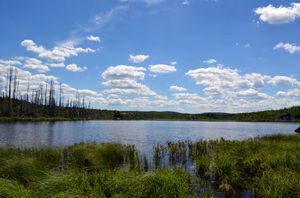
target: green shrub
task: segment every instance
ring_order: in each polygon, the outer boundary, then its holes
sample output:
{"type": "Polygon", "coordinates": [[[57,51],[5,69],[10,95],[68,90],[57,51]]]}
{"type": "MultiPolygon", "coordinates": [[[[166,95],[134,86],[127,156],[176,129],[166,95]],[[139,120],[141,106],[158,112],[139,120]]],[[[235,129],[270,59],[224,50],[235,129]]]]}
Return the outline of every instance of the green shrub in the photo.
{"type": "Polygon", "coordinates": [[[163,157],[163,155],[164,149],[162,145],[157,145],[159,146],[154,147],[153,152],[154,152],[153,154],[153,158],[155,169],[157,169],[161,167],[161,161],[163,157]]]}
{"type": "Polygon", "coordinates": [[[43,148],[35,148],[27,149],[23,151],[24,155],[35,158],[37,160],[44,166],[51,169],[52,168],[56,168],[61,165],[62,153],[63,155],[62,149],[50,147],[47,147],[43,148]]]}
{"type": "Polygon", "coordinates": [[[132,146],[128,146],[119,144],[109,143],[103,144],[80,144],[69,147],[64,150],[64,157],[66,166],[72,168],[76,168],[80,169],[85,168],[89,170],[96,170],[104,168],[107,169],[113,169],[118,168],[128,163],[131,168],[139,168],[139,160],[134,147],[132,146]]]}
{"type": "Polygon", "coordinates": [[[184,171],[180,169],[172,170],[160,169],[162,170],[159,170],[155,173],[147,173],[143,178],[142,185],[142,189],[143,193],[142,197],[162,197],[160,198],[169,197],[190,197],[193,195],[192,194],[189,187],[190,181],[190,175],[188,174],[184,171]]]}
{"type": "Polygon", "coordinates": [[[40,164],[38,161],[32,158],[17,157],[13,157],[10,159],[5,160],[1,166],[0,173],[0,177],[15,180],[21,184],[25,185],[29,185],[33,181],[37,180],[45,174],[44,172],[45,170],[40,164]]]}
{"type": "MultiPolygon", "coordinates": [[[[126,154],[133,154],[130,152],[126,153],[127,149],[127,146],[125,149],[122,145],[118,144],[103,144],[102,147],[99,147],[98,152],[99,152],[98,157],[98,159],[102,165],[106,168],[110,169],[114,169],[118,167],[119,167],[125,163],[125,157],[127,157],[126,154]]],[[[132,161],[132,155],[130,158],[131,158],[132,161]]]]}
{"type": "Polygon", "coordinates": [[[210,174],[210,159],[206,156],[203,156],[199,157],[196,161],[196,170],[199,177],[204,178],[209,178],[210,174]]]}
{"type": "Polygon", "coordinates": [[[240,187],[240,177],[239,172],[236,165],[237,161],[233,158],[227,153],[218,153],[215,160],[213,167],[213,172],[215,176],[216,182],[217,180],[218,189],[224,192],[232,194],[236,194],[238,191],[240,187]]]}
{"type": "Polygon", "coordinates": [[[284,198],[296,198],[300,197],[300,174],[296,172],[293,172],[289,170],[284,169],[280,171],[273,171],[265,172],[262,177],[258,179],[257,185],[256,187],[259,195],[263,197],[284,198]]]}
{"type": "Polygon", "coordinates": [[[29,198],[30,196],[30,195],[29,191],[25,189],[22,185],[20,185],[15,181],[0,178],[0,198],[29,198]]]}
{"type": "Polygon", "coordinates": [[[52,174],[54,175],[50,175],[46,178],[45,179],[35,183],[36,184],[33,184],[31,188],[34,193],[35,197],[51,197],[60,193],[66,193],[72,188],[73,182],[72,180],[73,178],[69,176],[71,175],[61,174],[52,174]]]}

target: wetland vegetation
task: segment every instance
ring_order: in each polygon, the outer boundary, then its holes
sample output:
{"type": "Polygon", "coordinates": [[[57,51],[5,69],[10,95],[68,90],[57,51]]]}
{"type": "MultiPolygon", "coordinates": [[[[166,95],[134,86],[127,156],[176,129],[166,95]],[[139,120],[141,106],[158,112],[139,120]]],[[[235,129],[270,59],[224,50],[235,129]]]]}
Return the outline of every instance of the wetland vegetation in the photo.
{"type": "Polygon", "coordinates": [[[63,148],[45,147],[41,148],[19,149],[6,147],[0,149],[0,197],[141,197],[213,197],[219,194],[226,195],[230,197],[241,197],[245,192],[256,197],[300,197],[300,135],[294,135],[274,135],[240,141],[231,141],[223,139],[206,141],[202,140],[195,142],[169,142],[154,147],[151,158],[138,152],[134,146],[111,143],[99,144],[90,143],[86,144],[79,144],[63,148]]]}

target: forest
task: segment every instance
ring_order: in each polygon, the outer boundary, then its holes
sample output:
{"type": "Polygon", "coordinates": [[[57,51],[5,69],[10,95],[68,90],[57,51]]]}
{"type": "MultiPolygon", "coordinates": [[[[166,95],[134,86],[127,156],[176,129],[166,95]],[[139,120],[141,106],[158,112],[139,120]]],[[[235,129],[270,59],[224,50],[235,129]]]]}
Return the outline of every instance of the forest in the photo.
{"type": "Polygon", "coordinates": [[[94,119],[105,120],[194,120],[217,121],[221,120],[232,121],[248,121],[271,122],[300,122],[300,107],[294,107],[277,110],[273,110],[256,112],[231,114],[229,113],[216,112],[196,114],[180,113],[176,112],[138,111],[123,111],[96,109],[93,109],[90,103],[86,101],[78,92],[75,97],[69,98],[64,98],[63,95],[64,90],[61,85],[55,85],[54,81],[50,80],[46,85],[41,85],[37,88],[31,88],[29,81],[27,87],[20,89],[20,82],[18,79],[18,70],[15,68],[11,68],[6,76],[6,79],[1,86],[3,87],[3,91],[0,97],[0,121],[18,121],[61,120],[90,120],[94,119]]]}

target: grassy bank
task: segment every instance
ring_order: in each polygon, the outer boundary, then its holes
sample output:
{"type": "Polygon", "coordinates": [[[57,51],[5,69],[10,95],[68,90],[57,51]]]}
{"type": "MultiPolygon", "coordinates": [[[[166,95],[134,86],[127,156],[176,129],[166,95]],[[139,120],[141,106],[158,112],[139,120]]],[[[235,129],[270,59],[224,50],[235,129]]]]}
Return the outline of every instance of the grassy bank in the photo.
{"type": "Polygon", "coordinates": [[[72,117],[74,118],[62,117],[0,117],[0,122],[46,122],[63,121],[81,121],[96,120],[94,119],[82,118],[72,117]]]}
{"type": "Polygon", "coordinates": [[[21,150],[9,148],[4,148],[0,149],[0,197],[191,197],[193,193],[190,188],[190,175],[181,169],[177,169],[171,170],[163,169],[152,172],[145,172],[146,166],[141,166],[141,161],[135,148],[131,146],[116,144],[79,144],[64,149],[46,148],[21,150]]]}
{"type": "Polygon", "coordinates": [[[18,121],[23,122],[32,122],[49,121],[76,121],[81,120],[83,119],[78,119],[59,117],[0,117],[0,122],[14,122],[18,121]]]}
{"type": "Polygon", "coordinates": [[[300,197],[300,135],[274,135],[261,138],[241,141],[232,141],[224,140],[189,142],[171,142],[155,147],[153,151],[153,159],[154,169],[150,169],[150,165],[145,157],[136,150],[134,146],[109,143],[110,144],[78,144],[63,149],[53,148],[45,148],[21,150],[13,148],[0,148],[0,197],[193,197],[197,196],[208,197],[213,197],[217,192],[221,192],[231,197],[239,197],[244,192],[250,193],[256,197],[300,197]],[[186,172],[183,168],[190,162],[195,165],[195,174],[186,172]]]}
{"type": "Polygon", "coordinates": [[[156,147],[154,156],[157,167],[161,167],[163,157],[169,159],[169,165],[175,167],[186,165],[189,159],[195,164],[196,174],[203,180],[212,185],[212,191],[220,191],[232,197],[240,197],[242,192],[246,192],[250,193],[256,197],[264,197],[281,198],[300,197],[300,135],[276,135],[268,136],[257,139],[252,139],[241,141],[216,140],[212,141],[199,141],[195,143],[183,142],[174,143],[170,142],[165,145],[160,145],[156,147]]]}

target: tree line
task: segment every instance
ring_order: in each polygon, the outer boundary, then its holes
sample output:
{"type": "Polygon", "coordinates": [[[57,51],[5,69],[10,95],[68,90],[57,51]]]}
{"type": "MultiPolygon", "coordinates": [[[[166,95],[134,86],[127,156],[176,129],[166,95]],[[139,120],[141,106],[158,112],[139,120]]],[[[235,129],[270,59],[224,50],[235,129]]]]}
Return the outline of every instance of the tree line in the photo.
{"type": "Polygon", "coordinates": [[[48,81],[47,83],[42,83],[38,86],[33,86],[29,80],[25,89],[23,84],[21,87],[18,73],[18,69],[11,67],[8,71],[6,75],[4,80],[1,85],[2,93],[0,97],[0,115],[6,117],[20,116],[35,117],[41,116],[48,117],[55,117],[78,118],[88,118],[91,116],[90,113],[91,108],[90,103],[85,102],[85,98],[76,93],[75,98],[63,98],[63,93],[64,91],[60,83],[58,90],[53,79],[48,81]]]}
{"type": "Polygon", "coordinates": [[[50,80],[46,83],[42,83],[37,86],[28,81],[26,86],[24,88],[24,81],[21,85],[18,73],[18,69],[11,67],[5,75],[5,80],[0,81],[0,90],[2,90],[2,94],[0,94],[0,117],[4,118],[8,118],[12,117],[17,118],[37,118],[41,117],[48,118],[81,119],[126,120],[222,120],[245,121],[273,121],[300,122],[300,107],[294,107],[278,110],[274,110],[257,112],[232,114],[224,113],[211,113],[193,114],[173,112],[161,112],[153,111],[149,112],[137,111],[120,111],[110,110],[92,109],[91,104],[85,100],[86,99],[77,92],[74,97],[65,98],[62,84],[57,85],[54,80],[50,80]]]}

